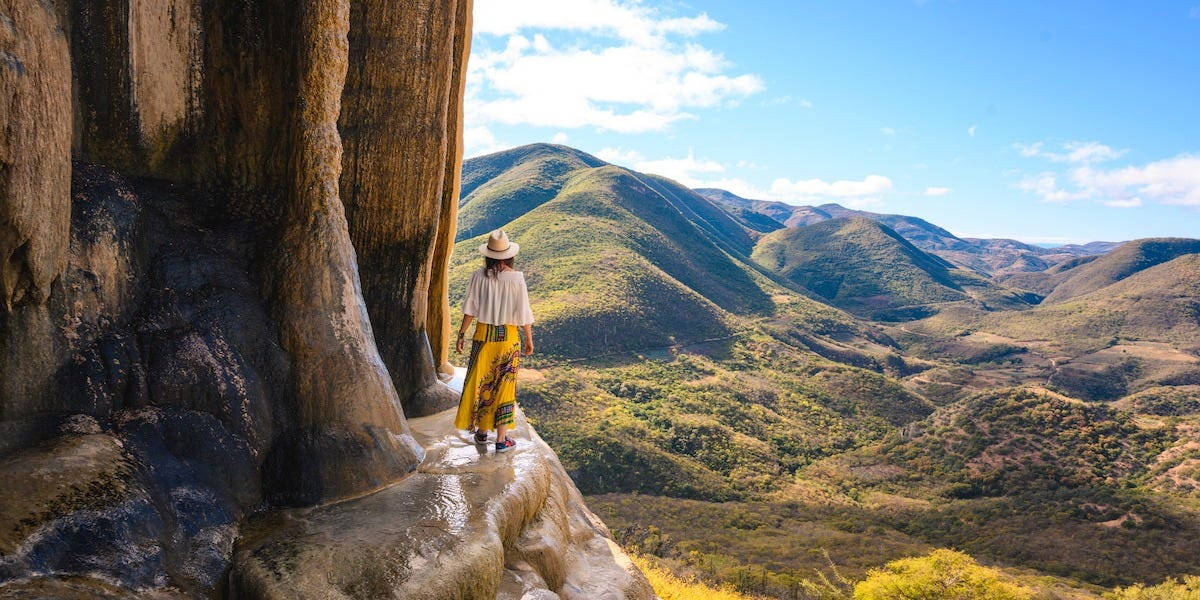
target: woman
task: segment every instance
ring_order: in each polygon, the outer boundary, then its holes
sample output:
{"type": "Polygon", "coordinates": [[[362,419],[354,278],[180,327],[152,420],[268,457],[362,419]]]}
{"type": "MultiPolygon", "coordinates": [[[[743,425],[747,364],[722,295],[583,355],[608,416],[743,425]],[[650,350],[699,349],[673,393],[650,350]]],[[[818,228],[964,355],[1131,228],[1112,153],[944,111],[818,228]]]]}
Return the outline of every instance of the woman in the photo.
{"type": "Polygon", "coordinates": [[[478,251],[485,257],[485,265],[473,273],[467,287],[463,308],[464,316],[457,336],[456,349],[461,355],[464,349],[464,337],[471,322],[477,319],[463,390],[455,422],[456,428],[472,431],[476,445],[487,445],[488,431],[494,428],[497,432],[495,447],[497,452],[505,452],[515,446],[515,441],[507,435],[514,423],[516,380],[520,351],[517,327],[524,331],[524,355],[531,355],[534,349],[532,334],[533,315],[530,307],[523,273],[513,269],[513,258],[519,250],[519,244],[510,241],[505,231],[497,230],[492,232],[487,243],[480,246],[478,251]]]}

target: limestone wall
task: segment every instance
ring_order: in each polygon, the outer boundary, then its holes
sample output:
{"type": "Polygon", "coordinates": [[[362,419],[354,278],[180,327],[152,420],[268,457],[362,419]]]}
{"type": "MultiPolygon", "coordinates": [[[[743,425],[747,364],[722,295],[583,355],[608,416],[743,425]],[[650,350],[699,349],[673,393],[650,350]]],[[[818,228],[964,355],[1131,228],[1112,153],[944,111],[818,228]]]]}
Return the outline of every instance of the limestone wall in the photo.
{"type": "MultiPolygon", "coordinates": [[[[426,454],[405,417],[443,410],[458,398],[436,375],[447,368],[448,303],[445,271],[452,245],[461,161],[462,99],[470,37],[471,0],[0,0],[0,190],[0,474],[27,485],[0,494],[0,596],[51,597],[212,597],[221,593],[247,522],[272,522],[284,508],[326,505],[409,484],[426,454]]],[[[494,560],[506,560],[506,548],[552,504],[587,511],[547,448],[533,479],[544,498],[495,509],[505,531],[489,533],[494,560]]],[[[574,525],[593,550],[569,541],[543,570],[547,590],[614,572],[637,589],[637,572],[616,566],[606,533],[590,534],[574,525]],[[566,569],[574,548],[598,552],[596,567],[566,569]]],[[[362,568],[393,569],[384,556],[362,568]]]]}

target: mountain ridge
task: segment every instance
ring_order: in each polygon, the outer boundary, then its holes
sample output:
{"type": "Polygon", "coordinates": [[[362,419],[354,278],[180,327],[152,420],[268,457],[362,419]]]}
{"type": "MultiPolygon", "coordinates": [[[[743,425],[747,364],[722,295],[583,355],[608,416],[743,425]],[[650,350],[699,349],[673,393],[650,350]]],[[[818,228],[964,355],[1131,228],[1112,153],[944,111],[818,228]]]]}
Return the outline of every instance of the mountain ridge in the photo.
{"type": "Polygon", "coordinates": [[[783,202],[747,199],[720,188],[696,188],[697,193],[737,211],[747,224],[753,219],[768,219],[788,227],[799,227],[838,217],[859,216],[884,223],[923,250],[932,252],[958,265],[990,276],[1012,271],[1018,272],[1042,269],[1075,256],[1102,253],[1113,244],[1108,242],[1094,242],[1087,244],[1046,248],[1007,238],[961,238],[923,218],[897,214],[885,214],[847,208],[833,202],[815,206],[787,204],[783,202]]]}

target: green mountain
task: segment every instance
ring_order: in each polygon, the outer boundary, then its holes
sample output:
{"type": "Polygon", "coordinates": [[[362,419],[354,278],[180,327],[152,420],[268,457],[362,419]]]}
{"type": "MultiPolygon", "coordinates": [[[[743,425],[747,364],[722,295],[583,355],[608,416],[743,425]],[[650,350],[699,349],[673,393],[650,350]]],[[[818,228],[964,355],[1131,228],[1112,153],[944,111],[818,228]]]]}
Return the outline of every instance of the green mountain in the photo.
{"type": "Polygon", "coordinates": [[[1171,260],[1182,255],[1192,253],[1200,253],[1200,240],[1181,238],[1152,238],[1127,242],[1101,257],[1080,268],[1067,279],[1058,285],[1054,289],[1045,299],[1046,303],[1059,303],[1098,290],[1145,269],[1171,260]]]}
{"type": "Polygon", "coordinates": [[[863,217],[840,217],[805,226],[775,231],[763,237],[755,248],[752,258],[761,265],[778,273],[832,304],[856,314],[887,320],[902,318],[907,314],[922,315],[921,310],[932,311],[937,304],[978,299],[986,305],[1023,306],[1024,302],[1013,294],[976,275],[960,270],[946,260],[920,249],[886,225],[863,217]]]}
{"type": "MultiPolygon", "coordinates": [[[[1114,337],[1168,342],[1191,343],[1200,338],[1200,253],[1189,253],[1135,272],[1107,286],[1054,302],[1046,302],[1028,311],[986,315],[981,325],[985,328],[1025,339],[1078,340],[1082,343],[1106,343],[1114,337]]],[[[1081,279],[1089,284],[1103,278],[1097,275],[1114,273],[1112,269],[1090,270],[1092,266],[1106,260],[1107,255],[1078,268],[1081,272],[1060,285],[1055,293],[1074,281],[1081,279]]]]}
{"type": "Polygon", "coordinates": [[[534,144],[469,160],[470,168],[463,168],[456,241],[486,233],[505,224],[555,197],[566,183],[570,174],[579,169],[602,166],[603,161],[572,148],[542,144],[534,144]]]}
{"type": "Polygon", "coordinates": [[[760,213],[788,227],[804,226],[832,219],[858,217],[883,223],[922,249],[931,250],[962,246],[966,243],[947,231],[920,218],[902,215],[883,214],[850,209],[831,203],[818,206],[804,206],[787,204],[782,202],[744,199],[727,191],[714,188],[701,188],[694,190],[700,195],[730,207],[760,213]]]}
{"type": "MultiPolygon", "coordinates": [[[[776,312],[774,296],[790,292],[783,281],[748,260],[756,235],[715,204],[670,179],[636,173],[563,146],[537,144],[465,161],[460,223],[468,225],[455,248],[450,273],[452,301],[458,302],[467,279],[481,262],[476,249],[490,230],[502,227],[523,246],[517,268],[524,270],[534,295],[541,352],[563,357],[652,348],[730,335],[743,326],[742,319],[776,312]]],[[[844,316],[794,292],[786,310],[831,322],[851,322],[844,316]]]]}
{"type": "Polygon", "coordinates": [[[1072,276],[1078,268],[1098,258],[1099,255],[1073,257],[1054,264],[1044,269],[1020,270],[997,275],[993,278],[999,283],[1014,288],[1028,290],[1043,296],[1050,294],[1061,283],[1072,276]]]}

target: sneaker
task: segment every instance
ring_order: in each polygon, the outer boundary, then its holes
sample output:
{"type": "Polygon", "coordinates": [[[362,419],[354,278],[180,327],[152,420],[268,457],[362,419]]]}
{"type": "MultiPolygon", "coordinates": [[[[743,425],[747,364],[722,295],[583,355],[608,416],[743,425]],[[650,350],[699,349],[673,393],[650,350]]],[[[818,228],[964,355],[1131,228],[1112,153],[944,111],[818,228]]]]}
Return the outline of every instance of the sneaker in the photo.
{"type": "Polygon", "coordinates": [[[512,438],[508,438],[503,442],[498,442],[495,446],[496,452],[501,453],[506,452],[511,448],[515,447],[516,443],[512,438]]]}
{"type": "Polygon", "coordinates": [[[486,445],[488,442],[488,436],[487,432],[479,431],[474,434],[474,438],[475,444],[480,445],[486,445]]]}

